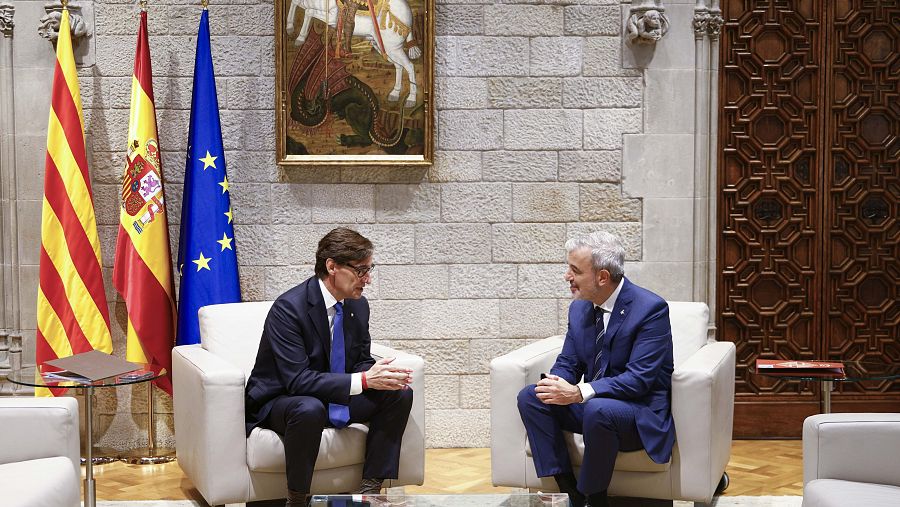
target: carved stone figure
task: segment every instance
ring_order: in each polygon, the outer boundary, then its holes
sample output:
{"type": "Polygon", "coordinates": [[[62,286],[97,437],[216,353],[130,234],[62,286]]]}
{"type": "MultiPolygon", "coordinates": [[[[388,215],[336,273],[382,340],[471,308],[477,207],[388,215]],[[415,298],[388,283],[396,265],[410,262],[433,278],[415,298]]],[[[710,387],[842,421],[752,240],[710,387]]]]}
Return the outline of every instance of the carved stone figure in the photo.
{"type": "MultiPolygon", "coordinates": [[[[59,29],[62,15],[61,6],[54,6],[47,9],[53,9],[48,11],[46,15],[41,18],[38,30],[39,35],[44,38],[55,42],[58,37],[59,29]]],[[[81,37],[88,35],[88,30],[86,24],[80,15],[73,12],[70,5],[70,23],[73,41],[81,37]]]]}
{"type": "Polygon", "coordinates": [[[0,33],[7,37],[11,37],[13,32],[14,24],[13,20],[15,8],[12,4],[2,3],[0,6],[0,33]]]}
{"type": "Polygon", "coordinates": [[[654,44],[662,38],[667,32],[669,28],[669,22],[666,16],[660,11],[654,9],[650,9],[640,13],[635,13],[629,18],[626,29],[629,42],[636,44],[654,44]]]}

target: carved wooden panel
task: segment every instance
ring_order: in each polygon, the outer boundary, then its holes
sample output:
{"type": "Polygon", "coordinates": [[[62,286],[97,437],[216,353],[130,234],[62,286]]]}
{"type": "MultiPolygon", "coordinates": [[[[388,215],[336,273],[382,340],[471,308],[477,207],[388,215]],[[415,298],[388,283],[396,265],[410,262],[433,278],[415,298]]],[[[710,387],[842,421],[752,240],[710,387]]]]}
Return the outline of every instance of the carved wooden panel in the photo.
{"type": "Polygon", "coordinates": [[[723,31],[722,72],[722,119],[719,127],[723,158],[720,167],[720,227],[722,231],[719,249],[719,339],[736,342],[738,366],[736,391],[741,396],[761,394],[812,398],[811,391],[800,392],[796,383],[779,382],[750,374],[747,367],[758,357],[814,358],[821,352],[815,339],[817,294],[815,267],[819,259],[817,220],[818,209],[816,167],[820,166],[820,72],[822,53],[820,45],[821,8],[811,2],[765,1],[752,2],[724,1],[725,27],[723,31]]]}
{"type": "MultiPolygon", "coordinates": [[[[827,188],[823,231],[825,235],[824,294],[826,298],[824,336],[827,356],[847,359],[900,361],[900,214],[900,2],[842,0],[834,2],[826,64],[828,74],[825,178],[827,188]]],[[[900,382],[868,382],[841,385],[842,399],[868,393],[867,399],[879,399],[878,393],[900,393],[900,382]]]]}
{"type": "MultiPolygon", "coordinates": [[[[720,100],[719,220],[718,339],[735,341],[738,353],[735,435],[740,436],[798,436],[803,417],[820,410],[820,384],[777,381],[749,373],[749,367],[760,357],[856,359],[900,362],[900,126],[900,0],[724,0],[722,6],[725,24],[722,30],[720,100]]],[[[840,383],[833,399],[835,411],[897,410],[900,405],[900,382],[840,383]]]]}

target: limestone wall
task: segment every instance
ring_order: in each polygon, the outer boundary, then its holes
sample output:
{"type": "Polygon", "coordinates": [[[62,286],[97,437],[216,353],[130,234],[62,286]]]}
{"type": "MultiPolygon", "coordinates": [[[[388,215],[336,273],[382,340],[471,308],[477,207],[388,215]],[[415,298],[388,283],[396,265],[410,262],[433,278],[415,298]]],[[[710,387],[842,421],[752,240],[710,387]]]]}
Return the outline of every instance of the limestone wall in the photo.
{"type": "MultiPolygon", "coordinates": [[[[695,64],[694,1],[665,1],[671,29],[654,50],[625,44],[622,33],[632,2],[549,0],[438,0],[436,8],[436,154],[433,168],[278,168],[274,161],[274,16],[272,0],[212,1],[210,7],[212,42],[244,300],[270,300],[311,274],[316,241],[335,225],[351,225],[375,241],[377,270],[370,290],[372,339],[422,355],[426,360],[428,446],[434,447],[489,446],[488,366],[490,359],[539,338],[564,332],[569,296],[563,278],[566,238],[601,228],[620,234],[628,248],[627,276],[673,300],[708,299],[709,252],[702,246],[709,227],[696,210],[708,208],[706,181],[695,182],[695,174],[708,172],[708,162],[696,160],[695,141],[709,132],[698,130],[695,109],[695,64]]],[[[79,69],[93,182],[116,351],[124,354],[124,308],[110,284],[118,215],[117,210],[138,21],[131,3],[93,1],[95,65],[79,69]]],[[[0,165],[5,180],[15,171],[19,191],[2,202],[18,208],[18,234],[1,240],[17,249],[25,362],[33,362],[42,174],[53,55],[51,45],[35,34],[44,1],[17,0],[15,34],[0,43],[13,46],[15,166],[0,165]]],[[[176,251],[199,5],[172,0],[150,2],[149,24],[154,86],[173,247],[176,251]]],[[[103,393],[97,421],[99,444],[120,448],[141,444],[145,437],[145,391],[125,388],[103,393]]],[[[172,440],[171,403],[160,394],[158,433],[164,443],[172,440]]]]}

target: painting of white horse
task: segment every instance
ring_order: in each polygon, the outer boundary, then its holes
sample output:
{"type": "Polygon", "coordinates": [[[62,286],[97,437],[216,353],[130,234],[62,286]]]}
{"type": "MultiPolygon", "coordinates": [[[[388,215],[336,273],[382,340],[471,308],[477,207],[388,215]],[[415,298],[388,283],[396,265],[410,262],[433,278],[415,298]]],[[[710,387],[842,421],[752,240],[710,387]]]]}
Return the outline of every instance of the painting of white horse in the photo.
{"type": "MultiPolygon", "coordinates": [[[[353,35],[365,38],[381,54],[378,39],[378,31],[384,44],[384,58],[395,66],[395,83],[387,98],[394,103],[400,99],[404,70],[408,76],[409,92],[405,102],[406,108],[415,106],[417,99],[417,83],[414,66],[411,60],[419,58],[422,53],[421,48],[415,44],[412,31],[413,15],[406,0],[381,0],[374,2],[375,18],[381,22],[380,28],[373,21],[373,17],[369,12],[360,10],[356,13],[353,35]],[[408,52],[404,50],[406,45],[410,45],[408,52]]],[[[302,24],[294,44],[300,47],[308,36],[311,19],[319,19],[335,29],[338,18],[338,8],[336,0],[291,0],[285,27],[289,35],[294,32],[296,12],[298,8],[304,12],[302,24]]]]}

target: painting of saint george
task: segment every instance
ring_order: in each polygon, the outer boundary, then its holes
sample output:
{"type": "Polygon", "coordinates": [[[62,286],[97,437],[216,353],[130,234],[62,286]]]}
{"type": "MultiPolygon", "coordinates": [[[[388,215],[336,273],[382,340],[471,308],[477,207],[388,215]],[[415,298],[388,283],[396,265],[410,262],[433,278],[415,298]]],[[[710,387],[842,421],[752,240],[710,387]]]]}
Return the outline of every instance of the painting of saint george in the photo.
{"type": "Polygon", "coordinates": [[[276,126],[278,163],[286,165],[338,164],[343,165],[429,165],[433,157],[433,107],[434,55],[433,0],[276,0],[276,126]]]}

